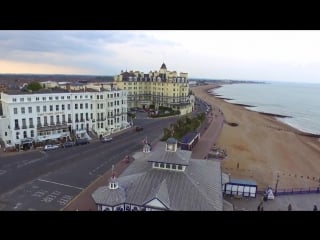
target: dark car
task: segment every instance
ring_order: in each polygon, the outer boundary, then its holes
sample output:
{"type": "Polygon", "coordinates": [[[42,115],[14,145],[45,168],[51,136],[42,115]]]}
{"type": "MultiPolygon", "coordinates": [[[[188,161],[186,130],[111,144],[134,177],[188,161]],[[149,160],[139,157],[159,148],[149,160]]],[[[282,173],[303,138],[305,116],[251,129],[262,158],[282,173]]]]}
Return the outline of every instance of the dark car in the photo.
{"type": "Polygon", "coordinates": [[[89,140],[85,138],[81,139],[77,139],[76,144],[77,145],[82,145],[90,143],[89,142],[89,140]]]}
{"type": "Polygon", "coordinates": [[[71,147],[75,145],[74,142],[68,141],[70,142],[65,142],[63,145],[64,148],[71,147]]]}
{"type": "Polygon", "coordinates": [[[135,130],[138,132],[143,130],[143,127],[139,126],[136,126],[135,130]]]}

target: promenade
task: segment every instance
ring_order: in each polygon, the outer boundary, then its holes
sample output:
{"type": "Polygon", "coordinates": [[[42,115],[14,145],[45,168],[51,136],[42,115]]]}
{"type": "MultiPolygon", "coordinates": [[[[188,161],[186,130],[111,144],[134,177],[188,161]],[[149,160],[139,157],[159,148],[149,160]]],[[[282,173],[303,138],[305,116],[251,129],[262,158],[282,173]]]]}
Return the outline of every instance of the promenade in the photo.
{"type": "Polygon", "coordinates": [[[193,149],[191,157],[194,159],[205,159],[210,151],[210,150],[217,141],[220,134],[221,133],[224,122],[224,118],[223,114],[220,110],[220,109],[214,106],[213,105],[212,110],[212,111],[208,113],[206,119],[207,123],[205,132],[201,135],[199,140],[195,147],[193,149]]]}

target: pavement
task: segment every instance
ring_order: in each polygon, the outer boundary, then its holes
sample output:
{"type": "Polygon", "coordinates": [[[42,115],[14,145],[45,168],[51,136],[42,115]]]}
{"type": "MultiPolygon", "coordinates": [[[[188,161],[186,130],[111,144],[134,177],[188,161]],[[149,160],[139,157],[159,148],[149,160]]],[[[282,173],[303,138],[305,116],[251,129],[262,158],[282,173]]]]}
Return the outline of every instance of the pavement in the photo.
{"type": "Polygon", "coordinates": [[[239,199],[233,198],[229,196],[226,196],[223,198],[233,204],[235,211],[257,211],[258,205],[262,202],[263,211],[287,211],[290,203],[292,207],[292,211],[313,211],[314,206],[315,204],[320,211],[320,193],[315,193],[313,194],[301,194],[285,195],[275,196],[274,200],[263,201],[263,196],[258,194],[256,198],[245,198],[239,199]]]}
{"type": "Polygon", "coordinates": [[[218,139],[221,133],[224,122],[224,118],[223,114],[218,107],[213,107],[211,112],[208,113],[206,118],[207,122],[207,124],[205,132],[201,135],[199,140],[195,147],[193,148],[191,157],[194,159],[205,159],[213,146],[218,139]]]}

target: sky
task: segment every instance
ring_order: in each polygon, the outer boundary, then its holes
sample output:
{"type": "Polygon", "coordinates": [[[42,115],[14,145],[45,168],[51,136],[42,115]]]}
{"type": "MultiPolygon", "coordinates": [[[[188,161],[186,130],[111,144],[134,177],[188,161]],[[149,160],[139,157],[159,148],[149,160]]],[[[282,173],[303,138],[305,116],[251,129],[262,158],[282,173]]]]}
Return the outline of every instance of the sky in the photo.
{"type": "Polygon", "coordinates": [[[165,63],[169,71],[185,72],[189,73],[189,78],[275,81],[320,83],[320,31],[306,31],[278,30],[274,31],[266,30],[252,30],[248,31],[240,30],[166,30],[156,31],[144,30],[126,31],[102,30],[102,31],[38,30],[34,31],[28,30],[12,31],[0,30],[0,74],[5,73],[60,74],[99,75],[117,75],[123,70],[137,70],[146,73],[160,69],[161,63],[165,63]]]}

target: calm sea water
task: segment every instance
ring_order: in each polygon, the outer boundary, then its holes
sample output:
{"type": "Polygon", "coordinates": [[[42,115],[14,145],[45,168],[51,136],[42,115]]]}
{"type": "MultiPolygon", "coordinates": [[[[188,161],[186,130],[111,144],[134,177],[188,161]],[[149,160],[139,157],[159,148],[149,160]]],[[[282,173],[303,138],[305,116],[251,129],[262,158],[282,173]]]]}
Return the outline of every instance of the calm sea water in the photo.
{"type": "Polygon", "coordinates": [[[320,134],[320,84],[284,83],[271,83],[269,84],[238,84],[224,85],[220,88],[214,90],[215,93],[221,95],[226,98],[230,98],[235,100],[228,100],[228,102],[245,104],[255,106],[249,109],[256,111],[290,116],[293,118],[277,118],[281,121],[298,129],[309,133],[320,134]]]}

